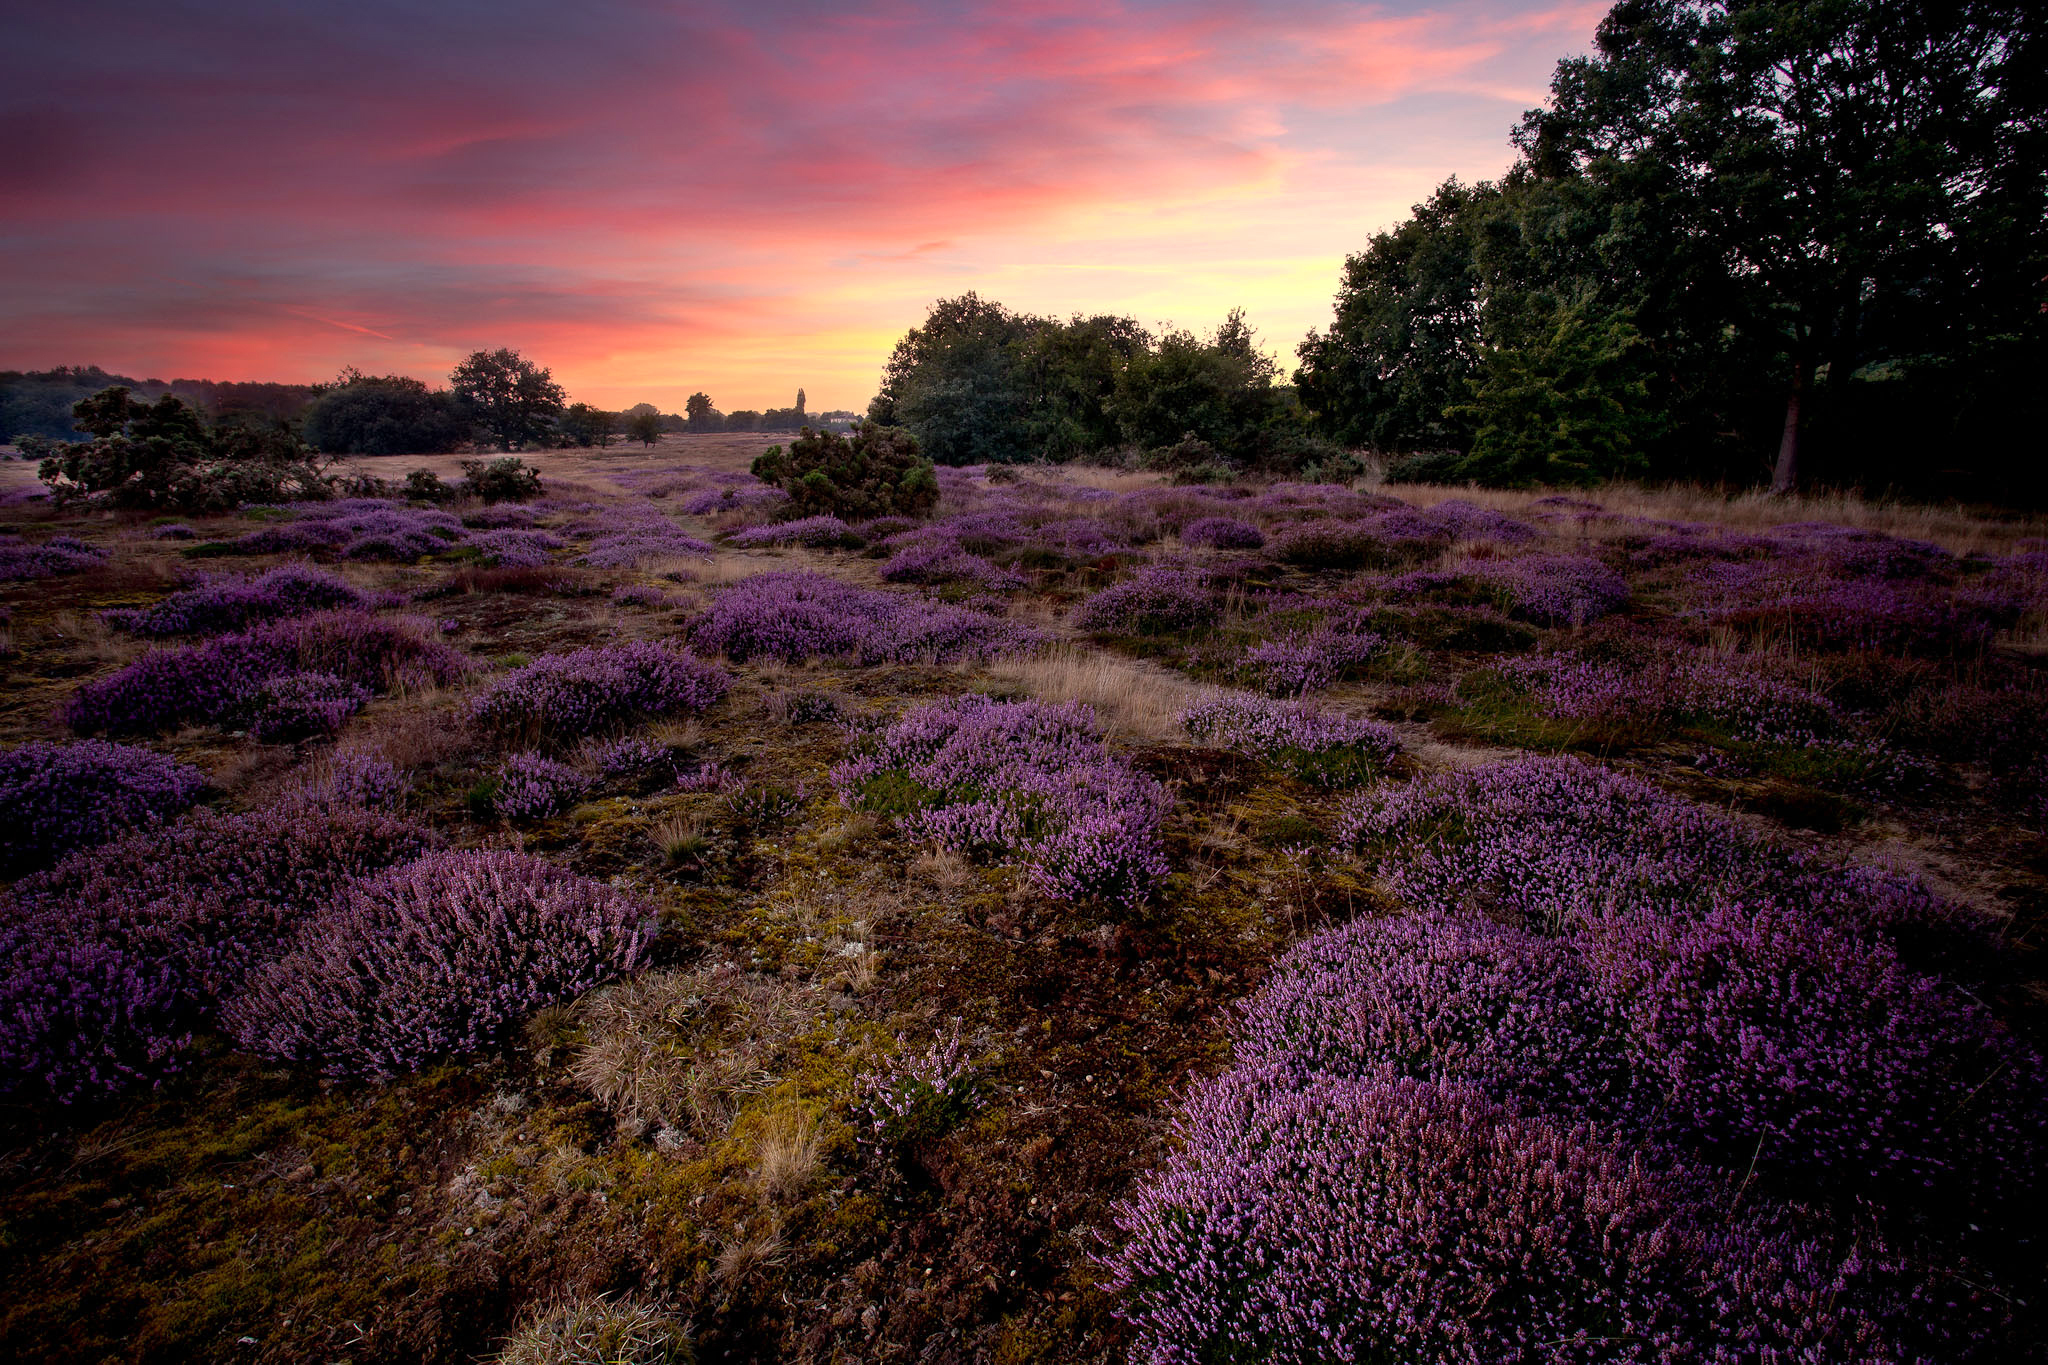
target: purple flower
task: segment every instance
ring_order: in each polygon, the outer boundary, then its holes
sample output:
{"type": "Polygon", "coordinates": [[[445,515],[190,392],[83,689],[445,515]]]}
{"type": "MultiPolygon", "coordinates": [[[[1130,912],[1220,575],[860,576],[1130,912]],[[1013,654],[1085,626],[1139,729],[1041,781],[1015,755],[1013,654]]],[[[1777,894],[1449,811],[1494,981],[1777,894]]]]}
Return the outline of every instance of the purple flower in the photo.
{"type": "Polygon", "coordinates": [[[1027,629],[974,610],[938,603],[920,596],[858,587],[824,575],[806,572],[760,574],[719,589],[708,612],[690,625],[692,643],[740,662],[763,657],[798,663],[814,658],[864,664],[887,662],[981,660],[1035,646],[1040,638],[1027,629]]]}
{"type": "Polygon", "coordinates": [[[1221,604],[1202,573],[1184,569],[1157,567],[1144,569],[1130,579],[1115,584],[1090,597],[1072,615],[1074,625],[1081,630],[1148,635],[1190,630],[1215,624],[1221,615],[1221,604]]]}
{"type": "Polygon", "coordinates": [[[544,656],[494,681],[470,704],[470,717],[481,730],[506,743],[558,742],[623,727],[652,717],[702,711],[725,695],[731,677],[716,666],[652,641],[629,643],[544,656]]]}
{"type": "Polygon", "coordinates": [[[94,739],[70,744],[30,743],[0,753],[0,872],[7,875],[56,862],[69,853],[177,815],[192,804],[207,784],[204,775],[194,768],[148,750],[94,739]]]}
{"type": "Polygon", "coordinates": [[[575,768],[535,753],[512,754],[498,769],[492,799],[493,807],[499,815],[508,819],[538,819],[551,816],[575,801],[590,787],[590,780],[575,768]]]}
{"type": "Polygon", "coordinates": [[[369,598],[344,580],[327,572],[304,565],[282,565],[252,579],[222,577],[174,594],[149,608],[103,611],[102,618],[113,627],[141,636],[212,635],[243,629],[260,622],[339,608],[363,609],[372,605],[369,598]]]}
{"type": "Polygon", "coordinates": [[[1229,694],[1196,704],[1180,717],[1181,726],[1196,740],[1246,753],[1305,781],[1328,787],[1357,785],[1382,773],[1402,748],[1395,733],[1385,725],[1305,702],[1277,700],[1244,694],[1229,694]]]}

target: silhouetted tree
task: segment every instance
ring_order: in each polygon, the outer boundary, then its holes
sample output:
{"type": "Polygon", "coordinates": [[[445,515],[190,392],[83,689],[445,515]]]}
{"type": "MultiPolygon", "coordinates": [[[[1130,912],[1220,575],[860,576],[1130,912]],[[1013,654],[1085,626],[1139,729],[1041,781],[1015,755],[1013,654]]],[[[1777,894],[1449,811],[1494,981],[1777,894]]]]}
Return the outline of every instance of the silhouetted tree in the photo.
{"type": "Polygon", "coordinates": [[[689,430],[696,432],[717,431],[723,429],[723,420],[707,393],[700,391],[692,394],[686,401],[685,412],[689,430]]]}
{"type": "Polygon", "coordinates": [[[422,381],[402,376],[370,377],[349,369],[333,385],[325,387],[305,412],[303,435],[312,448],[330,454],[388,455],[406,453],[438,453],[456,450],[468,440],[472,422],[453,392],[430,390],[422,381]]]}
{"type": "Polygon", "coordinates": [[[628,439],[640,440],[644,445],[652,446],[660,439],[662,427],[659,413],[654,411],[640,411],[633,414],[627,421],[626,432],[628,439]]]}
{"type": "Polygon", "coordinates": [[[565,395],[548,370],[537,366],[510,349],[474,352],[451,374],[451,388],[473,413],[478,428],[507,453],[519,445],[544,439],[554,419],[564,411],[565,395]]]}

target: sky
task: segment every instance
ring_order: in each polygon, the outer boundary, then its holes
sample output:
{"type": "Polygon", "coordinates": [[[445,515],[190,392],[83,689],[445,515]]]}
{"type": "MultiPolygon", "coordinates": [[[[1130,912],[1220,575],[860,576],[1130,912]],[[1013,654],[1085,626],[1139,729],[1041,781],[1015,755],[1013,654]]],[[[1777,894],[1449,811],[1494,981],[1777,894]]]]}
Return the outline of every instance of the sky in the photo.
{"type": "Polygon", "coordinates": [[[651,4],[645,0],[341,1],[0,2],[0,369],[91,363],[139,377],[318,381],[351,366],[439,381],[470,350],[510,346],[551,369],[573,398],[615,408],[646,400],[674,412],[698,389],[727,411],[789,405],[801,385],[812,410],[864,407],[892,345],[936,300],[972,290],[1027,313],[1116,313],[1205,333],[1236,305],[1290,370],[1300,337],[1328,320],[1343,261],[1454,173],[1469,182],[1506,169],[1511,126],[1543,97],[1557,59],[1587,50],[1605,4],[1083,3],[1079,1],[651,4]]]}

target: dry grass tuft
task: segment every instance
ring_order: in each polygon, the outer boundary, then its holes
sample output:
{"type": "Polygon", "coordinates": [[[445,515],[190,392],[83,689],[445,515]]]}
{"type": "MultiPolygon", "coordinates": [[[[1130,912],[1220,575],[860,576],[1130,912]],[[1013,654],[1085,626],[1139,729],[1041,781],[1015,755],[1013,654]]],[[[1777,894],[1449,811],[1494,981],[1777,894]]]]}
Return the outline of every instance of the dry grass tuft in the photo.
{"type": "Polygon", "coordinates": [[[1167,742],[1181,737],[1178,717],[1183,711],[1216,691],[1158,666],[1083,646],[1061,645],[1035,655],[999,660],[987,669],[992,680],[1043,699],[1057,702],[1080,701],[1092,706],[1105,731],[1112,737],[1149,742],[1167,742]]]}
{"type": "Polygon", "coordinates": [[[672,866],[695,863],[705,855],[711,844],[710,823],[701,815],[680,815],[666,818],[655,825],[650,832],[665,861],[672,866]]]}
{"type": "Polygon", "coordinates": [[[739,1288],[756,1275],[786,1263],[787,1251],[779,1231],[772,1230],[749,1237],[738,1236],[723,1245],[714,1261],[713,1272],[715,1278],[730,1291],[739,1288]]]}
{"type": "Polygon", "coordinates": [[[914,857],[908,865],[908,872],[944,890],[954,890],[966,885],[971,876],[971,867],[967,859],[957,850],[941,846],[933,846],[914,857]]]}
{"type": "Polygon", "coordinates": [[[770,1122],[758,1148],[756,1179],[764,1196],[772,1202],[788,1202],[800,1198],[817,1176],[822,1164],[824,1135],[815,1115],[793,1106],[778,1113],[770,1122]]]}
{"type": "Polygon", "coordinates": [[[543,1309],[539,1316],[511,1338],[496,1359],[496,1365],[685,1365],[694,1358],[687,1328],[660,1304],[631,1296],[579,1295],[557,1300],[543,1309]]]}

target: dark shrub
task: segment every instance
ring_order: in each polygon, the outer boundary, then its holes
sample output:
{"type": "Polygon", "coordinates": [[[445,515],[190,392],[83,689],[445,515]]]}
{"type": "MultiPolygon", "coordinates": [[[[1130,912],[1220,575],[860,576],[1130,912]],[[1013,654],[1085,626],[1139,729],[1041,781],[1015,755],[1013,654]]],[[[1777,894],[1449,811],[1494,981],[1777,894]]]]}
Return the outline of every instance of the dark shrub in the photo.
{"type": "Polygon", "coordinates": [[[305,413],[304,430],[306,441],[316,450],[332,454],[399,455],[454,451],[468,441],[471,422],[452,392],[431,390],[421,381],[403,376],[370,377],[350,371],[338,383],[316,397],[305,413]]]}
{"type": "Polygon", "coordinates": [[[69,744],[32,743],[0,753],[0,876],[52,864],[75,850],[104,842],[132,828],[171,818],[190,806],[205,786],[205,776],[196,769],[145,749],[92,740],[69,744]]]}
{"type": "Polygon", "coordinates": [[[916,439],[903,429],[864,422],[856,425],[850,437],[807,428],[787,448],[773,447],[755,460],[751,471],[758,478],[785,491],[789,497],[788,512],[793,518],[831,514],[850,521],[896,514],[922,514],[936,504],[939,490],[930,462],[920,456],[916,439]]]}
{"type": "Polygon", "coordinates": [[[502,502],[522,502],[543,493],[543,485],[538,470],[517,457],[507,456],[487,461],[476,459],[462,461],[464,476],[460,486],[462,493],[475,497],[488,504],[502,502]]]}
{"type": "Polygon", "coordinates": [[[409,1071],[439,1054],[480,1050],[540,1006],[571,998],[639,965],[655,932],[655,910],[636,896],[514,851],[436,852],[350,888],[305,925],[283,956],[257,969],[225,1013],[229,1030],[242,1045],[274,1059],[313,1063],[330,1075],[391,1075],[409,1071]]]}

